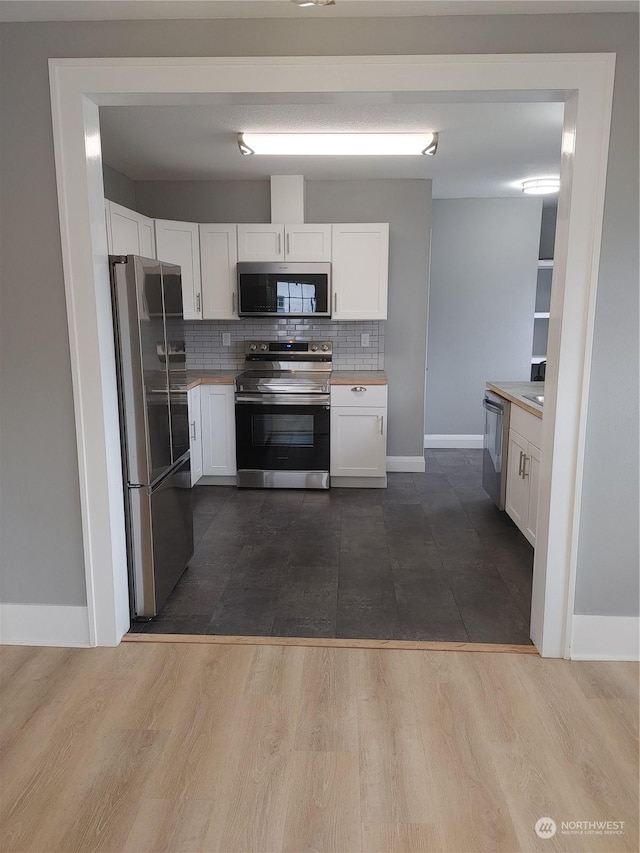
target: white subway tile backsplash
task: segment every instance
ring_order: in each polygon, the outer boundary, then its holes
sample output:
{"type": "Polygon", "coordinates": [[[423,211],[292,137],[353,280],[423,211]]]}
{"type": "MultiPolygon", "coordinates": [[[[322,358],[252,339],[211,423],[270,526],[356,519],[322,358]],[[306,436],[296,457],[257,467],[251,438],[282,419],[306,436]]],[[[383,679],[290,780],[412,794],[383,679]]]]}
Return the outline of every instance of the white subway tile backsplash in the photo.
{"type": "Polygon", "coordinates": [[[236,369],[244,366],[244,345],[246,340],[263,340],[289,338],[296,340],[330,340],[333,344],[333,362],[337,369],[379,370],[384,366],[384,321],[351,322],[290,320],[286,319],[270,320],[264,317],[235,322],[225,321],[185,321],[185,339],[188,369],[236,369]],[[370,346],[364,348],[360,345],[362,333],[369,333],[370,346]],[[222,332],[230,333],[230,346],[222,346],[222,332]]]}

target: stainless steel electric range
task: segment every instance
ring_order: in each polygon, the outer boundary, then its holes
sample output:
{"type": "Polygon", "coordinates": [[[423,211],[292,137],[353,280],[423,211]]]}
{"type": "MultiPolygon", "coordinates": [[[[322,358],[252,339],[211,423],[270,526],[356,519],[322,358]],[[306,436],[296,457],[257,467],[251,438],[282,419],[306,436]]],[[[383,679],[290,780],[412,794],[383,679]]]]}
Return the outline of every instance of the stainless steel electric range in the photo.
{"type": "Polygon", "coordinates": [[[296,488],[329,489],[330,433],[330,381],[332,365],[332,343],[324,341],[251,341],[245,345],[245,370],[237,377],[235,385],[237,486],[248,488],[296,488]]]}

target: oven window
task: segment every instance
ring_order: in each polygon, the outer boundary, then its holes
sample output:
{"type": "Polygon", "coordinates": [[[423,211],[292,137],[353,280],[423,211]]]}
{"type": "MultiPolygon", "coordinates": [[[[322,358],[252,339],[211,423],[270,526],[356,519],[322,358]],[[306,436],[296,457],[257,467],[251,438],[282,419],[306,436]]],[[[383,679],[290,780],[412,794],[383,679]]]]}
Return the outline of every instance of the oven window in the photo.
{"type": "Polygon", "coordinates": [[[314,447],[314,414],[286,414],[253,414],[252,419],[252,432],[253,446],[308,447],[314,447]]]}
{"type": "Polygon", "coordinates": [[[277,313],[289,313],[302,314],[315,313],[317,309],[316,285],[314,284],[289,280],[282,281],[278,280],[276,284],[277,308],[277,313]]]}

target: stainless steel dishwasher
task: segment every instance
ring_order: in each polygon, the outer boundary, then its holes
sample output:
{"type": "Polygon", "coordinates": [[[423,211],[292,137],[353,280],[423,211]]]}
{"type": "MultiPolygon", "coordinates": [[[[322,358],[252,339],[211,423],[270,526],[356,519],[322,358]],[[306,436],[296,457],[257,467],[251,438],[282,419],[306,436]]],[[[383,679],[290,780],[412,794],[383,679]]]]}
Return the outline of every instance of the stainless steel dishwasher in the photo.
{"type": "Polygon", "coordinates": [[[483,406],[485,410],[485,418],[483,452],[483,470],[482,481],[483,487],[500,510],[504,510],[505,506],[507,473],[506,469],[510,413],[510,402],[491,391],[485,391],[483,406]]]}

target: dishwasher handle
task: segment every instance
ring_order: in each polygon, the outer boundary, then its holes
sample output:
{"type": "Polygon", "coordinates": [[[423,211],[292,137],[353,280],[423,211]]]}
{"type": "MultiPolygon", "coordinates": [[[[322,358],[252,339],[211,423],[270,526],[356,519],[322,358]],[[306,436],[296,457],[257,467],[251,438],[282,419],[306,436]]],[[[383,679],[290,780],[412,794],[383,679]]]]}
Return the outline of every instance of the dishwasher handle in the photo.
{"type": "Polygon", "coordinates": [[[505,406],[503,405],[497,404],[485,397],[483,401],[483,405],[485,409],[496,414],[500,415],[504,415],[505,406]]]}

